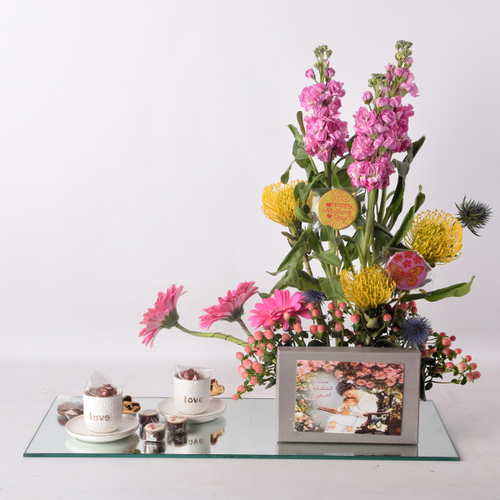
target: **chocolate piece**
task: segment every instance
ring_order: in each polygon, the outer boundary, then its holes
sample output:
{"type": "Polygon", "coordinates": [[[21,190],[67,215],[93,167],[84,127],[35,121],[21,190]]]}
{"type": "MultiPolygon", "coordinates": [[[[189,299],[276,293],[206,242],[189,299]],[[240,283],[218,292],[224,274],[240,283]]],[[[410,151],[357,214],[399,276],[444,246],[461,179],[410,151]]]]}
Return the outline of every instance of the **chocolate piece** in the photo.
{"type": "Polygon", "coordinates": [[[105,384],[97,388],[95,395],[98,397],[109,397],[114,396],[118,393],[116,388],[114,387],[110,384],[105,384]]]}
{"type": "Polygon", "coordinates": [[[141,409],[141,405],[137,402],[134,401],[130,395],[127,395],[123,397],[123,413],[128,414],[134,414],[140,411],[141,409]]]}
{"type": "Polygon", "coordinates": [[[169,433],[177,434],[186,432],[187,418],[183,416],[169,416],[167,419],[167,428],[169,433]]]}
{"type": "Polygon", "coordinates": [[[182,374],[182,378],[186,380],[199,380],[200,378],[199,374],[194,369],[190,368],[191,369],[185,370],[182,374]]]}
{"type": "Polygon", "coordinates": [[[83,414],[83,403],[77,402],[68,401],[61,404],[57,407],[57,413],[68,420],[76,416],[83,414]]]}
{"type": "Polygon", "coordinates": [[[174,447],[179,447],[186,446],[187,442],[187,434],[183,433],[184,434],[173,434],[169,433],[167,437],[167,442],[169,446],[174,447]]]}
{"type": "Polygon", "coordinates": [[[153,409],[149,409],[147,410],[143,410],[138,413],[138,415],[139,423],[144,426],[150,423],[158,423],[159,421],[159,414],[158,410],[153,409]]]}
{"type": "Polygon", "coordinates": [[[211,380],[210,396],[218,396],[223,394],[225,389],[225,387],[219,384],[217,380],[215,378],[211,380]]]}
{"type": "Polygon", "coordinates": [[[149,441],[156,442],[163,441],[165,438],[166,427],[165,424],[159,423],[150,423],[143,427],[144,440],[149,441]]]}

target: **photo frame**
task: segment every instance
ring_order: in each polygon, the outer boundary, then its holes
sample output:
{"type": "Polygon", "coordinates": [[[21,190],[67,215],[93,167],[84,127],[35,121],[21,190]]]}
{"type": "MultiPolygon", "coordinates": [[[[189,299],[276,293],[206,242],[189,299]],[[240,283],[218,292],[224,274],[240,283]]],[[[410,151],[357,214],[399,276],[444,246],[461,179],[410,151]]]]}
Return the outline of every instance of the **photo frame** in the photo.
{"type": "Polygon", "coordinates": [[[417,444],[418,440],[421,354],[419,350],[398,348],[342,347],[280,347],[278,351],[277,372],[277,434],[279,442],[338,443],[417,444]]]}

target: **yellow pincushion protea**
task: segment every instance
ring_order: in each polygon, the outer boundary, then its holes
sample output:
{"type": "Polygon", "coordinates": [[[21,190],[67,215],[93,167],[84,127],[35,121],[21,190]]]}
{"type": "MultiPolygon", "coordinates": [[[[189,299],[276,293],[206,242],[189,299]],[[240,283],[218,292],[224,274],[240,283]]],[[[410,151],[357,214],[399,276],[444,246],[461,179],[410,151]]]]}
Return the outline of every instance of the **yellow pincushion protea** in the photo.
{"type": "Polygon", "coordinates": [[[262,194],[262,211],[267,218],[286,227],[293,227],[297,221],[295,213],[295,203],[293,194],[295,185],[301,181],[295,180],[287,184],[277,183],[265,187],[262,194]]]}
{"type": "Polygon", "coordinates": [[[377,265],[364,268],[360,272],[345,270],[341,271],[340,276],[340,282],[342,287],[344,298],[364,310],[375,309],[380,305],[387,303],[396,287],[395,282],[391,280],[387,272],[377,265]]]}
{"type": "Polygon", "coordinates": [[[414,251],[419,253],[431,265],[440,264],[444,264],[456,259],[460,256],[460,252],[462,248],[462,226],[452,215],[442,211],[428,211],[419,213],[415,217],[411,228],[405,237],[405,244],[414,251]]]}

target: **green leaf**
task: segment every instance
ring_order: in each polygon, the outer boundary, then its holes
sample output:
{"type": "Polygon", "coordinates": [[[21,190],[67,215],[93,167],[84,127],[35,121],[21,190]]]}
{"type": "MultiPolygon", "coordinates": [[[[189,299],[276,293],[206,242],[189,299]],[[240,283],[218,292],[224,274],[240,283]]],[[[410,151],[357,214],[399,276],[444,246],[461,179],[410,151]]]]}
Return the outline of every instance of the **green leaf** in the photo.
{"type": "Polygon", "coordinates": [[[413,142],[409,149],[407,150],[407,154],[403,161],[406,162],[411,163],[423,145],[427,137],[423,136],[418,140],[414,142],[413,142]]]}
{"type": "Polygon", "coordinates": [[[294,267],[300,262],[301,262],[306,252],[307,248],[307,240],[312,229],[309,228],[304,231],[290,251],[286,256],[280,265],[277,271],[278,273],[283,271],[286,268],[290,266],[294,267]]]}
{"type": "Polygon", "coordinates": [[[290,124],[289,123],[288,127],[291,131],[297,141],[302,141],[303,143],[303,138],[299,131],[294,125],[290,124]]]}
{"type": "Polygon", "coordinates": [[[404,178],[406,177],[409,171],[410,167],[410,163],[404,161],[402,162],[396,159],[393,159],[392,162],[395,166],[398,172],[399,176],[403,177],[404,178]]]}
{"type": "Polygon", "coordinates": [[[296,117],[297,115],[297,121],[301,130],[303,136],[307,135],[306,134],[306,133],[303,121],[303,115],[302,111],[298,111],[296,117]]]}
{"type": "Polygon", "coordinates": [[[307,273],[301,270],[291,266],[287,270],[286,274],[283,277],[274,287],[272,290],[273,293],[275,289],[284,289],[288,287],[292,287],[302,291],[309,289],[317,291],[323,291],[317,279],[312,277],[307,273]]]}
{"type": "Polygon", "coordinates": [[[290,171],[292,166],[294,162],[292,162],[284,173],[281,177],[281,179],[280,179],[283,184],[287,184],[288,183],[290,171]]]}
{"type": "Polygon", "coordinates": [[[339,300],[343,299],[342,288],[340,282],[337,277],[326,277],[324,278],[319,278],[319,283],[322,290],[325,294],[329,300],[335,300],[335,299],[339,300]]]}
{"type": "Polygon", "coordinates": [[[319,254],[315,254],[316,258],[322,262],[332,265],[336,267],[340,267],[342,263],[339,257],[329,251],[325,251],[319,254]]]}
{"type": "Polygon", "coordinates": [[[306,160],[310,157],[309,156],[304,149],[302,144],[298,141],[296,139],[293,144],[292,153],[295,159],[298,160],[306,160]]]}
{"type": "Polygon", "coordinates": [[[404,295],[401,299],[401,302],[407,302],[413,300],[424,299],[429,302],[434,302],[450,297],[460,297],[464,296],[469,293],[474,279],[474,275],[468,283],[460,283],[449,287],[443,288],[426,293],[404,295]]]}
{"type": "Polygon", "coordinates": [[[425,196],[422,192],[422,186],[419,186],[419,192],[416,196],[414,206],[409,210],[402,223],[400,228],[393,237],[387,244],[388,247],[392,247],[398,245],[402,240],[409,230],[413,222],[415,214],[425,201],[425,196]]]}
{"type": "Polygon", "coordinates": [[[331,226],[323,225],[320,229],[320,237],[321,241],[330,241],[334,243],[336,242],[336,238],[335,231],[331,226]]]}
{"type": "MultiPolygon", "coordinates": [[[[339,238],[338,244],[338,248],[340,253],[342,257],[344,269],[352,269],[354,268],[351,257],[350,256],[348,250],[344,244],[341,238],[339,238]]],[[[357,258],[357,250],[354,258],[354,259],[357,258]]]]}
{"type": "Polygon", "coordinates": [[[311,216],[310,216],[305,212],[296,204],[295,205],[295,214],[298,220],[305,223],[312,223],[314,222],[311,216]]]}

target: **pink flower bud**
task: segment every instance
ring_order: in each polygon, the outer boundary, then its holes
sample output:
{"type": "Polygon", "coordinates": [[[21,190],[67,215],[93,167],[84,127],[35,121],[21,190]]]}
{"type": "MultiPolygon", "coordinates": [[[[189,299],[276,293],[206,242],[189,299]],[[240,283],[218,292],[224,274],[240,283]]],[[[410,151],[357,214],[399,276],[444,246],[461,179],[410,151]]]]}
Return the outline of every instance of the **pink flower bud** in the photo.
{"type": "Polygon", "coordinates": [[[244,366],[242,365],[241,364],[238,368],[239,373],[242,374],[245,370],[244,366]]]}
{"type": "Polygon", "coordinates": [[[292,317],[291,313],[287,312],[286,311],[283,315],[283,317],[286,321],[290,320],[291,316],[292,317]]]}
{"type": "Polygon", "coordinates": [[[250,336],[249,338],[248,336],[247,342],[250,344],[255,344],[256,340],[254,337],[250,336]]]}
{"type": "Polygon", "coordinates": [[[328,310],[331,311],[335,310],[335,304],[332,302],[331,301],[328,305],[328,310]]]}
{"type": "Polygon", "coordinates": [[[392,316],[391,315],[386,313],[385,315],[384,313],[383,320],[385,322],[390,322],[392,320],[392,316]]]}
{"type": "Polygon", "coordinates": [[[343,326],[342,323],[338,322],[336,323],[334,328],[336,332],[341,332],[343,330],[343,326]]]}
{"type": "Polygon", "coordinates": [[[479,379],[481,377],[481,373],[479,371],[475,371],[473,372],[474,378],[475,379],[479,379]]]}
{"type": "Polygon", "coordinates": [[[314,79],[316,78],[315,73],[313,69],[309,69],[305,72],[305,76],[308,78],[314,79]]]}
{"type": "Polygon", "coordinates": [[[283,334],[281,339],[283,343],[287,343],[291,338],[289,334],[285,333],[283,334]]]}
{"type": "Polygon", "coordinates": [[[257,377],[255,376],[250,379],[250,384],[253,385],[257,385],[258,381],[257,377]]]}
{"type": "Polygon", "coordinates": [[[462,353],[462,349],[460,348],[456,348],[458,349],[455,349],[456,354],[458,355],[462,353]]]}
{"type": "Polygon", "coordinates": [[[265,352],[264,350],[259,348],[259,349],[256,350],[256,355],[262,358],[264,356],[265,352]]]}
{"type": "Polygon", "coordinates": [[[470,355],[466,355],[465,358],[469,363],[472,359],[472,357],[470,355]]]}
{"type": "Polygon", "coordinates": [[[416,314],[417,314],[418,310],[419,309],[415,306],[410,308],[411,312],[411,313],[416,314]]]}
{"type": "Polygon", "coordinates": [[[270,339],[274,338],[274,332],[271,330],[266,330],[264,334],[265,338],[269,340],[272,340],[270,339]]]}
{"type": "Polygon", "coordinates": [[[236,401],[237,400],[239,399],[239,396],[236,394],[235,393],[232,397],[232,399],[236,401]]]}
{"type": "Polygon", "coordinates": [[[458,369],[462,372],[466,370],[467,367],[465,363],[463,362],[461,362],[456,365],[458,369]]]}
{"type": "Polygon", "coordinates": [[[447,336],[445,332],[443,332],[439,333],[440,336],[444,338],[444,337],[448,337],[447,336]]]}
{"type": "Polygon", "coordinates": [[[449,357],[452,351],[449,347],[447,347],[443,349],[443,354],[448,357],[448,355],[449,357]]]}
{"type": "Polygon", "coordinates": [[[341,310],[340,309],[336,309],[334,313],[335,317],[340,318],[344,315],[343,314],[341,310]]]}
{"type": "Polygon", "coordinates": [[[254,335],[255,339],[260,340],[262,339],[264,335],[262,331],[256,331],[254,335]]]}
{"type": "Polygon", "coordinates": [[[351,318],[350,318],[353,324],[356,324],[360,322],[360,317],[357,313],[351,315],[351,318]]]}
{"type": "Polygon", "coordinates": [[[245,392],[245,387],[243,385],[239,385],[241,386],[238,386],[237,391],[242,393],[245,392]]]}
{"type": "Polygon", "coordinates": [[[339,304],[339,308],[343,310],[343,308],[344,310],[347,306],[345,302],[340,302],[339,304]]]}
{"type": "Polygon", "coordinates": [[[301,333],[302,331],[302,327],[300,323],[295,323],[293,327],[293,330],[297,333],[301,333]]]}
{"type": "Polygon", "coordinates": [[[447,362],[446,365],[447,370],[452,370],[454,368],[454,364],[451,362],[447,362]]]}
{"type": "Polygon", "coordinates": [[[442,344],[444,345],[442,346],[448,347],[452,345],[452,343],[450,339],[448,338],[443,338],[442,344]]]}
{"type": "Polygon", "coordinates": [[[243,361],[242,365],[244,369],[248,369],[251,368],[252,364],[252,361],[248,358],[243,361]]]}
{"type": "Polygon", "coordinates": [[[310,326],[310,330],[309,328],[311,334],[314,335],[317,333],[318,327],[314,324],[310,326]]]}
{"type": "Polygon", "coordinates": [[[315,309],[315,305],[311,302],[310,301],[307,305],[308,310],[310,310],[310,311],[314,309],[315,309]]]}
{"type": "Polygon", "coordinates": [[[362,98],[362,99],[365,104],[369,104],[373,99],[373,96],[371,92],[367,91],[363,93],[362,98]]]}
{"type": "Polygon", "coordinates": [[[323,333],[325,330],[325,326],[323,324],[319,324],[321,325],[318,325],[317,330],[321,333],[323,333]]]}
{"type": "Polygon", "coordinates": [[[317,309],[313,309],[311,314],[312,314],[313,317],[319,317],[320,315],[320,311],[317,309]]]}
{"type": "Polygon", "coordinates": [[[269,351],[271,351],[273,349],[273,345],[270,343],[268,343],[267,346],[266,346],[269,351]]]}
{"type": "Polygon", "coordinates": [[[416,307],[416,302],[414,301],[410,301],[408,304],[409,307],[411,308],[416,307]]]}
{"type": "Polygon", "coordinates": [[[248,374],[246,371],[245,371],[241,372],[241,374],[242,378],[246,378],[244,379],[248,378],[249,375],[248,374]]]}
{"type": "Polygon", "coordinates": [[[474,374],[470,372],[469,371],[466,375],[467,382],[468,381],[470,382],[474,381],[474,374]]]}
{"type": "Polygon", "coordinates": [[[478,365],[476,363],[472,362],[471,364],[470,362],[470,367],[472,370],[476,370],[478,365]]]}
{"type": "Polygon", "coordinates": [[[241,360],[244,356],[245,355],[241,352],[237,352],[236,354],[236,358],[239,360],[241,360]]]}
{"type": "Polygon", "coordinates": [[[454,336],[451,336],[449,337],[452,342],[456,341],[456,336],[452,335],[454,336]]]}
{"type": "Polygon", "coordinates": [[[253,351],[252,347],[247,345],[244,349],[247,354],[249,354],[253,351]]]}
{"type": "Polygon", "coordinates": [[[335,71],[334,69],[329,67],[326,71],[325,75],[328,80],[332,79],[335,75],[335,71]]]}

